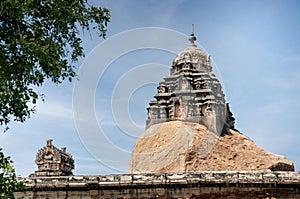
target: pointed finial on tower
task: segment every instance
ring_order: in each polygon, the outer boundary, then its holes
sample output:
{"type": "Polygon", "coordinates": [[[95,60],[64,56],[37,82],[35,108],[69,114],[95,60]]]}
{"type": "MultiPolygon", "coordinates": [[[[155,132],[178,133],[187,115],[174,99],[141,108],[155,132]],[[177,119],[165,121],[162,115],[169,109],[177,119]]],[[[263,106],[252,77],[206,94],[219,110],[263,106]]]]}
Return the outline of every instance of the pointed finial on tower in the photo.
{"type": "Polygon", "coordinates": [[[190,44],[190,46],[195,46],[196,48],[195,41],[196,41],[196,37],[194,35],[194,24],[192,24],[192,32],[189,38],[190,44]]]}
{"type": "Polygon", "coordinates": [[[194,24],[192,24],[192,33],[194,36],[194,24]]]}

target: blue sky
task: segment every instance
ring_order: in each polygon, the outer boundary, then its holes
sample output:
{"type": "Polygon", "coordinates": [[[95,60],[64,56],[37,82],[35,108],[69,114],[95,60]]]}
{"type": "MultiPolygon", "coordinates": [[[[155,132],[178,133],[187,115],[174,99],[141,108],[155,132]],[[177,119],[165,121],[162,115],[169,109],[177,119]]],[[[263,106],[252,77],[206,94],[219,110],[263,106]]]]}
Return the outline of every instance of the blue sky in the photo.
{"type": "MultiPolygon", "coordinates": [[[[231,0],[224,1],[168,0],[161,1],[155,0],[140,1],[136,0],[110,0],[110,1],[91,2],[111,9],[112,20],[108,27],[107,44],[111,44],[113,53],[120,48],[121,43],[110,43],[115,35],[135,28],[156,27],[170,29],[186,35],[191,33],[191,23],[195,24],[195,32],[198,42],[212,57],[216,65],[215,73],[219,72],[226,98],[236,119],[236,128],[252,139],[259,146],[273,153],[283,155],[294,162],[297,170],[300,168],[298,120],[300,119],[300,16],[300,1],[286,0],[261,0],[253,1],[231,0]]],[[[73,106],[74,96],[73,92],[76,81],[70,83],[66,82],[61,85],[54,85],[48,82],[38,90],[46,95],[45,103],[39,102],[36,113],[25,124],[13,123],[9,132],[0,135],[0,145],[6,154],[12,157],[18,175],[27,176],[36,170],[34,160],[38,149],[45,145],[46,140],[52,138],[55,146],[60,147],[66,146],[75,159],[75,174],[104,174],[125,172],[128,165],[131,150],[139,132],[130,132],[131,126],[126,126],[125,117],[122,124],[118,110],[128,110],[130,116],[136,126],[142,129],[146,119],[146,108],[156,90],[156,82],[166,75],[174,57],[174,53],[156,49],[140,49],[123,54],[113,61],[98,81],[95,89],[85,88],[87,93],[81,93],[83,98],[89,93],[93,94],[96,123],[95,127],[86,126],[86,131],[79,128],[74,115],[81,116],[85,121],[90,122],[93,115],[85,115],[80,112],[74,114],[73,106]],[[118,93],[130,86],[130,82],[136,86],[136,90],[132,91],[131,95],[122,101],[122,97],[127,93],[118,93]],[[135,71],[141,69],[145,71],[151,67],[155,70],[149,72],[145,75],[135,75],[135,71]],[[98,139],[99,127],[106,141],[98,139]],[[110,149],[105,147],[108,142],[117,149],[110,149]],[[148,84],[138,86],[136,84],[144,81],[148,84]],[[88,143],[96,137],[95,142],[88,143]]],[[[104,41],[92,34],[92,40],[88,32],[83,35],[85,51],[87,56],[78,63],[78,70],[90,61],[97,66],[101,67],[101,61],[111,52],[97,53],[104,41]]],[[[174,40],[173,45],[181,46],[183,41],[174,40]]],[[[148,41],[153,35],[144,34],[143,38],[148,41]]],[[[79,81],[85,78],[78,76],[79,81]]],[[[161,43],[167,42],[162,39],[161,43]]]]}

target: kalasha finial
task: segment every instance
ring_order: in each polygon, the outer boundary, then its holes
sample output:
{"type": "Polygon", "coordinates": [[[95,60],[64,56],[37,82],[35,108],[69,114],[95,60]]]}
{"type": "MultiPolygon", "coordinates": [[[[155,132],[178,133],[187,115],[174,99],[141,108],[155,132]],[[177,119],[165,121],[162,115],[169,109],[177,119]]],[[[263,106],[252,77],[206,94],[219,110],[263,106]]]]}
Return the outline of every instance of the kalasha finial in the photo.
{"type": "Polygon", "coordinates": [[[194,35],[194,24],[192,24],[192,32],[189,38],[190,44],[191,46],[195,46],[196,47],[195,43],[196,39],[196,37],[194,35]]]}
{"type": "Polygon", "coordinates": [[[46,141],[47,144],[46,145],[47,147],[51,147],[52,145],[52,141],[54,140],[50,139],[46,141]]]}
{"type": "Polygon", "coordinates": [[[192,24],[192,33],[194,36],[194,24],[192,24]]]}

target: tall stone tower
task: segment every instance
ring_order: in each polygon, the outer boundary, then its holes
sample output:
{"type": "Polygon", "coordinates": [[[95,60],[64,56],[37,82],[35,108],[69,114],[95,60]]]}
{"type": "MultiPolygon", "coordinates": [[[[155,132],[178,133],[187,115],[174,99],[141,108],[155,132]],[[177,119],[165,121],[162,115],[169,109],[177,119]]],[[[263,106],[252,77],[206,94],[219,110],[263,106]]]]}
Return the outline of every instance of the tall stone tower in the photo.
{"type": "Polygon", "coordinates": [[[157,88],[158,93],[154,96],[156,100],[150,101],[148,109],[148,119],[146,122],[146,129],[155,124],[169,121],[178,120],[202,124],[206,126],[210,130],[219,135],[222,134],[226,134],[228,128],[234,128],[234,119],[228,105],[225,101],[224,96],[220,82],[213,73],[212,70],[210,55],[199,49],[195,44],[196,38],[193,33],[189,36],[190,45],[177,55],[173,61],[172,67],[170,72],[170,76],[164,78],[164,81],[160,82],[157,88]]]}
{"type": "Polygon", "coordinates": [[[271,171],[294,171],[294,167],[292,162],[283,157],[272,154],[256,146],[254,142],[242,134],[234,130],[234,124],[235,120],[230,112],[228,103],[225,102],[224,94],[219,81],[213,73],[212,69],[210,56],[195,45],[196,38],[192,32],[189,39],[190,45],[176,56],[172,64],[170,75],[160,82],[157,88],[157,93],[154,100],[149,102],[148,113],[148,118],[146,122],[146,129],[138,138],[132,151],[128,173],[177,173],[207,171],[250,170],[271,171]]]}

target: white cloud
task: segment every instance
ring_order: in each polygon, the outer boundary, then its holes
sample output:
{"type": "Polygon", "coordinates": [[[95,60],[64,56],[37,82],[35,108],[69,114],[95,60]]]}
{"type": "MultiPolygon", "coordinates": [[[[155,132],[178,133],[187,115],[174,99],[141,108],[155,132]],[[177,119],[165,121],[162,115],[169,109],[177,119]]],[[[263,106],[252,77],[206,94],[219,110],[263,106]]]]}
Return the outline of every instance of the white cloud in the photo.
{"type": "Polygon", "coordinates": [[[64,104],[63,102],[57,101],[48,101],[44,102],[40,102],[37,106],[36,108],[37,110],[35,118],[36,117],[43,117],[59,119],[73,119],[73,112],[71,108],[69,108],[70,106],[70,104],[64,104]]]}

